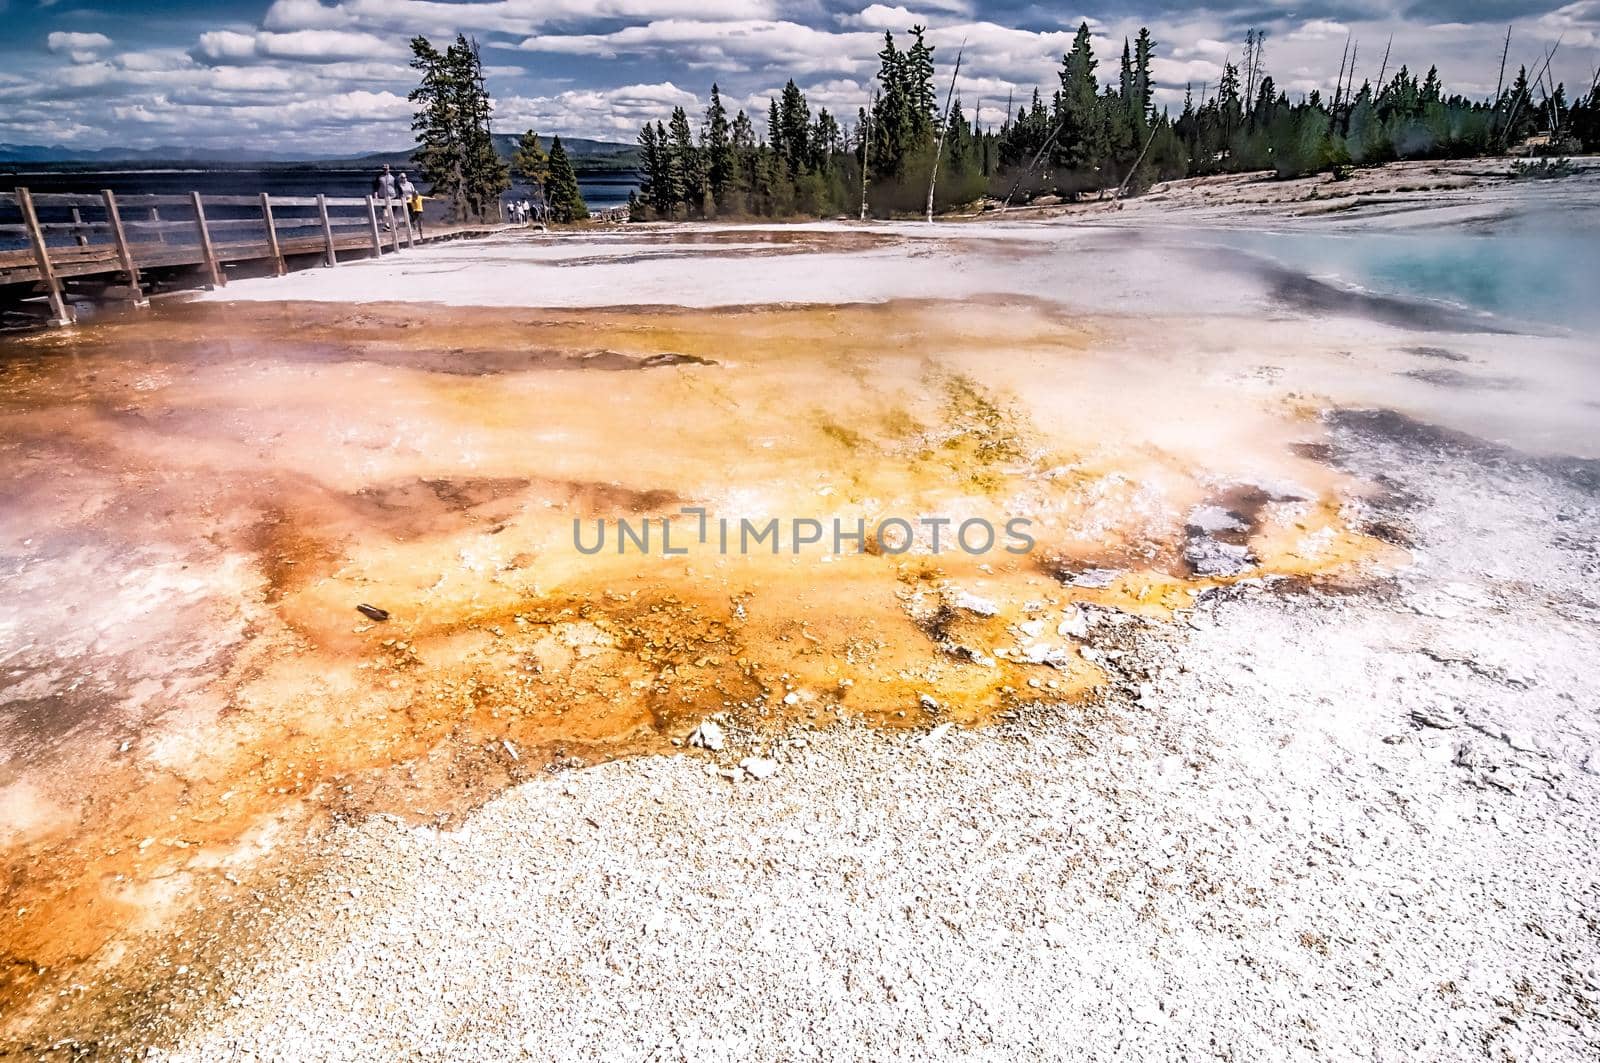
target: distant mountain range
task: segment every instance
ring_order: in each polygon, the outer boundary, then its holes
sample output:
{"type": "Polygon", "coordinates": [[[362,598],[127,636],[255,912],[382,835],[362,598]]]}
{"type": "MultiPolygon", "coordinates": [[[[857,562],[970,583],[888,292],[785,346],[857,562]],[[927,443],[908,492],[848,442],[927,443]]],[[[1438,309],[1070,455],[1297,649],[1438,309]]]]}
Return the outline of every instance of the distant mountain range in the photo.
{"type": "MultiPolygon", "coordinates": [[[[0,168],[11,169],[26,166],[44,166],[77,169],[115,166],[135,169],[171,166],[197,166],[251,168],[363,169],[385,165],[411,165],[409,150],[370,153],[359,156],[330,156],[236,149],[191,148],[168,146],[141,149],[117,147],[94,149],[0,143],[0,168]]],[[[633,170],[639,166],[638,150],[634,145],[583,138],[563,138],[563,144],[578,171],[633,170]]],[[[494,136],[497,151],[508,160],[514,151],[520,135],[500,133],[494,136]]],[[[540,141],[548,151],[550,139],[544,136],[540,141]]]]}

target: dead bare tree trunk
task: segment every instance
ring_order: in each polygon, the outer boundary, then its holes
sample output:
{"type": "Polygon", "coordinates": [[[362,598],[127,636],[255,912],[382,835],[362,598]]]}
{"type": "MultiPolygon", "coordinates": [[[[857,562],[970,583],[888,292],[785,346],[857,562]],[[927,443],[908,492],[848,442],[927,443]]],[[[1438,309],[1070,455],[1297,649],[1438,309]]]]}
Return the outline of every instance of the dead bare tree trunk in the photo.
{"type": "Polygon", "coordinates": [[[1133,177],[1152,143],[1159,125],[1153,123],[1149,134],[1141,151],[1130,169],[1119,186],[1114,197],[1114,202],[1120,201],[1129,183],[1133,177]]]}
{"type": "Polygon", "coordinates": [[[1512,33],[1512,26],[1508,24],[1493,103],[1493,113],[1489,130],[1491,144],[1498,130],[1505,70],[1512,33]]]}
{"type": "MultiPolygon", "coordinates": [[[[1508,117],[1503,136],[1508,137],[1514,127],[1515,118],[1519,115],[1522,102],[1520,95],[1513,103],[1512,109],[1508,117]]],[[[1541,83],[1543,72],[1547,69],[1555,53],[1564,39],[1564,35],[1557,40],[1554,47],[1547,53],[1545,62],[1535,77],[1535,83],[1541,83]]],[[[1531,91],[1529,94],[1531,102],[1531,91]]]]}
{"type": "Polygon", "coordinates": [[[861,187],[860,220],[864,223],[867,219],[868,207],[867,194],[871,147],[871,137],[875,123],[874,118],[878,94],[875,89],[869,101],[869,107],[865,116],[866,129],[864,135],[861,169],[861,187]]]}
{"type": "Polygon", "coordinates": [[[1348,64],[1351,39],[1347,33],[1347,40],[1345,44],[1340,66],[1336,81],[1335,92],[1332,105],[1332,115],[1336,123],[1341,103],[1346,65],[1348,64]]]}
{"type": "Polygon", "coordinates": [[[947,98],[931,169],[926,208],[926,221],[932,224],[934,206],[935,188],[939,164],[942,154],[942,149],[948,129],[956,82],[960,69],[965,43],[964,39],[955,63],[949,88],[947,92],[947,98]]]}
{"type": "Polygon", "coordinates": [[[1027,167],[1014,181],[1002,203],[1001,213],[1008,209],[1011,201],[1023,180],[1031,174],[1043,156],[1053,145],[1065,127],[1066,119],[1063,119],[1037,151],[1027,167]]]}
{"type": "Polygon", "coordinates": [[[1551,145],[1553,146],[1559,133],[1560,116],[1555,97],[1556,86],[1550,68],[1550,62],[1553,58],[1554,48],[1547,56],[1544,78],[1540,82],[1541,93],[1544,93],[1551,123],[1550,130],[1551,145]]]}

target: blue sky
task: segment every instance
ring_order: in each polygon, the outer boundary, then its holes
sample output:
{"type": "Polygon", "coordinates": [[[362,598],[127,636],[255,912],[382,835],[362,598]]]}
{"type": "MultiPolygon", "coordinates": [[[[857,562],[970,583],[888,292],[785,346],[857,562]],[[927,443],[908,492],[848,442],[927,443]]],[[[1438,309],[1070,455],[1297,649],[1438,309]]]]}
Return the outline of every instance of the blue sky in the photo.
{"type": "Polygon", "coordinates": [[[1238,59],[1247,27],[1267,29],[1266,70],[1293,93],[1332,86],[1347,34],[1359,41],[1359,75],[1375,76],[1386,42],[1394,39],[1390,67],[1439,65],[1448,88],[1485,95],[1492,92],[1506,23],[1515,24],[1510,65],[1533,64],[1558,38],[1557,78],[1586,87],[1600,59],[1600,0],[1400,0],[1395,4],[1360,0],[1147,0],[1126,4],[1016,0],[613,0],[152,0],[0,0],[0,142],[142,147],[171,144],[336,153],[401,146],[409,139],[407,40],[416,33],[444,40],[461,30],[481,41],[498,110],[496,127],[631,141],[643,119],[664,116],[675,103],[698,108],[714,80],[735,103],[756,110],[792,75],[812,100],[849,120],[866,97],[883,32],[926,23],[942,66],[968,41],[959,89],[969,115],[981,102],[984,121],[999,122],[1008,96],[1052,85],[1062,52],[1080,21],[1089,21],[1105,75],[1113,77],[1123,38],[1148,24],[1157,42],[1158,102],[1180,102],[1185,83],[1215,82],[1227,57],[1238,59]]]}

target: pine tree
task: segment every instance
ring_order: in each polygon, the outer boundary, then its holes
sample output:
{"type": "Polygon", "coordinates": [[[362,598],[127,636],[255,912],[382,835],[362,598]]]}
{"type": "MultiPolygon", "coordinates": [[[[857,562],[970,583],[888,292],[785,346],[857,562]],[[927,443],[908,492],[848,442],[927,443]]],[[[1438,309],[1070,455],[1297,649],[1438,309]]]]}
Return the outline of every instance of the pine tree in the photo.
{"type": "Polygon", "coordinates": [[[778,106],[779,142],[773,145],[787,165],[792,177],[805,168],[810,158],[809,131],[811,118],[807,100],[791,78],[783,89],[778,106]]]}
{"type": "Polygon", "coordinates": [[[884,48],[878,53],[880,62],[879,81],[883,88],[871,117],[873,133],[872,157],[869,168],[875,174],[889,179],[899,175],[911,136],[912,121],[911,110],[913,105],[906,85],[906,58],[896,46],[892,33],[886,32],[884,48]]]}
{"type": "Polygon", "coordinates": [[[668,128],[669,177],[672,190],[672,209],[674,213],[699,212],[702,195],[699,154],[696,148],[685,110],[680,106],[674,108],[668,128]]]}
{"type": "Polygon", "coordinates": [[[827,170],[832,162],[833,156],[843,150],[843,133],[837,122],[827,109],[823,108],[818,112],[816,120],[808,136],[811,152],[810,166],[820,172],[827,170]]]}
{"type": "Polygon", "coordinates": [[[728,191],[733,178],[735,163],[730,124],[717,85],[713,83],[710,103],[706,115],[705,133],[708,181],[710,194],[719,212],[727,207],[728,191]]]}
{"type": "Polygon", "coordinates": [[[456,110],[457,98],[452,89],[449,70],[444,56],[425,37],[417,36],[410,41],[413,54],[410,66],[421,73],[421,82],[407,97],[416,107],[412,124],[417,144],[413,159],[422,176],[429,184],[429,195],[449,202],[448,213],[453,220],[463,213],[463,158],[456,110]]]}
{"type": "Polygon", "coordinates": [[[1151,70],[1155,44],[1147,28],[1142,27],[1136,36],[1135,43],[1133,88],[1141,125],[1149,119],[1153,112],[1153,84],[1151,70]]]}
{"type": "Polygon", "coordinates": [[[906,87],[910,94],[911,112],[913,118],[912,137],[918,147],[931,143],[940,120],[938,97],[934,82],[933,48],[925,43],[925,27],[917,25],[912,27],[913,44],[905,53],[905,77],[906,87]]]}
{"type": "Polygon", "coordinates": [[[658,120],[655,124],[655,142],[657,146],[657,168],[652,186],[653,196],[653,206],[658,216],[664,218],[671,218],[676,203],[682,198],[682,179],[675,174],[670,145],[665,126],[658,120]]]}
{"type": "Polygon", "coordinates": [[[666,177],[655,125],[647,121],[641,129],[638,139],[640,154],[641,175],[638,196],[641,217],[646,214],[654,215],[659,208],[666,177]]]}
{"type": "Polygon", "coordinates": [[[741,109],[732,122],[731,138],[734,159],[734,169],[731,179],[731,190],[726,193],[734,213],[743,213],[752,211],[751,199],[753,194],[758,142],[753,123],[746,113],[741,109]]]}
{"type": "Polygon", "coordinates": [[[1134,70],[1130,44],[1129,40],[1125,37],[1119,72],[1119,96],[1130,116],[1134,114],[1139,104],[1136,100],[1134,70]]]}
{"type": "Polygon", "coordinates": [[[557,222],[566,223],[587,219],[589,212],[570,161],[558,135],[553,139],[549,155],[549,170],[548,191],[551,217],[557,222]]]}
{"type": "Polygon", "coordinates": [[[509,168],[495,148],[491,129],[492,101],[486,88],[478,45],[459,34],[455,42],[446,50],[445,59],[449,90],[454,99],[454,113],[457,126],[456,139],[460,146],[460,195],[465,211],[482,219],[488,216],[491,207],[511,185],[509,168]]]}
{"type": "Polygon", "coordinates": [[[1057,121],[1062,131],[1058,141],[1057,157],[1060,163],[1074,170],[1090,169],[1101,154],[1101,128],[1096,73],[1098,62],[1094,57],[1088,25],[1084,22],[1080,24],[1070,51],[1064,56],[1060,79],[1061,86],[1057,106],[1057,121]]]}
{"type": "Polygon", "coordinates": [[[539,136],[530,128],[520,138],[517,149],[512,159],[512,166],[515,172],[526,184],[533,198],[536,217],[543,219],[547,212],[547,188],[550,177],[550,157],[541,147],[539,136]]]}

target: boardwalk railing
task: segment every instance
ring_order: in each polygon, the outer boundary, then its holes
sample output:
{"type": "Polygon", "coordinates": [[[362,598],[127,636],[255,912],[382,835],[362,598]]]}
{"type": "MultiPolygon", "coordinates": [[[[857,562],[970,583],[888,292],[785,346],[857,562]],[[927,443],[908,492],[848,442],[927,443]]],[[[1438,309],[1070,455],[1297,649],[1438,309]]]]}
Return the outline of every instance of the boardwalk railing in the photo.
{"type": "Polygon", "coordinates": [[[104,295],[145,304],[140,271],[198,268],[206,289],[226,285],[225,265],[261,261],[280,276],[287,271],[290,257],[317,256],[330,268],[354,253],[373,258],[418,240],[402,202],[357,198],[200,195],[116,195],[108,189],[98,193],[34,193],[19,187],[13,192],[0,192],[0,288],[27,284],[45,290],[52,324],[71,324],[74,315],[62,282],[74,278],[98,280],[104,295]],[[116,287],[107,279],[118,277],[124,282],[116,287]]]}

